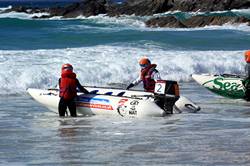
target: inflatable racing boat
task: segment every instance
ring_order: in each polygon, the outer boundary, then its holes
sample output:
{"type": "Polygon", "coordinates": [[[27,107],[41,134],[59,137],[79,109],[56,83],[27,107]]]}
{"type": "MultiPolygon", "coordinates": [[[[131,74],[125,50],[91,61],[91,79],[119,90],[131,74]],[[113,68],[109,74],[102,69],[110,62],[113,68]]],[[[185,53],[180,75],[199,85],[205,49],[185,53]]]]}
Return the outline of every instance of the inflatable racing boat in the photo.
{"type": "Polygon", "coordinates": [[[212,92],[221,96],[222,96],[235,99],[244,99],[246,90],[242,82],[245,79],[241,76],[240,76],[228,74],[215,75],[209,74],[192,74],[192,78],[199,84],[206,88],[212,92]]]}
{"type": "MultiPolygon", "coordinates": [[[[162,116],[168,114],[186,112],[197,112],[201,108],[186,98],[177,94],[178,89],[173,89],[177,87],[173,85],[173,81],[157,81],[155,88],[155,93],[141,91],[129,90],[117,89],[113,88],[95,87],[84,87],[91,93],[89,94],[78,93],[76,99],[77,111],[78,115],[90,116],[93,115],[116,115],[126,117],[137,117],[158,116],[162,116]],[[172,88],[172,93],[167,93],[171,90],[172,88]]],[[[59,89],[48,89],[46,90],[29,88],[27,91],[35,100],[45,106],[52,111],[58,113],[59,93],[59,89]]]]}

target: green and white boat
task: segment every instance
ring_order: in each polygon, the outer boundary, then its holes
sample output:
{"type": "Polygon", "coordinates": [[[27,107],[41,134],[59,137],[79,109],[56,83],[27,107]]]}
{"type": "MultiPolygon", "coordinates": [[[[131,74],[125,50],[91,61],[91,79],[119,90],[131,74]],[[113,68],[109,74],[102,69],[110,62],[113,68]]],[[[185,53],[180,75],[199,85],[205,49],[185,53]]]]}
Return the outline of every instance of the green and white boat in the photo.
{"type": "Polygon", "coordinates": [[[228,98],[237,99],[244,99],[246,90],[242,82],[244,79],[244,77],[235,75],[227,74],[218,75],[206,74],[192,74],[192,78],[198,83],[214,93],[228,98]]]}

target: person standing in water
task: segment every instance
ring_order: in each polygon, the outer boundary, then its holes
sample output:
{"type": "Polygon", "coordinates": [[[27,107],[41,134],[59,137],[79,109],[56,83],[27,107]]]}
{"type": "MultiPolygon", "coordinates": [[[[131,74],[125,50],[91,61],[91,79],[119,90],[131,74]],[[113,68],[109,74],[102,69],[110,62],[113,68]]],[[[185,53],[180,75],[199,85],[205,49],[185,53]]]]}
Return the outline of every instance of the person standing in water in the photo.
{"type": "Polygon", "coordinates": [[[141,68],[141,71],[139,76],[136,80],[129,84],[129,85],[126,89],[128,90],[133,87],[137,85],[142,82],[143,82],[144,91],[149,92],[154,92],[155,84],[157,80],[161,80],[160,74],[158,70],[156,69],[157,65],[155,64],[151,64],[150,60],[146,57],[144,57],[140,59],[139,64],[141,68]]]}
{"type": "Polygon", "coordinates": [[[66,112],[67,107],[68,108],[72,117],[76,117],[77,116],[76,109],[76,105],[74,100],[77,95],[77,88],[82,92],[86,94],[90,93],[81,85],[76,77],[76,75],[73,71],[73,66],[70,64],[63,64],[62,66],[61,73],[61,77],[59,80],[59,87],[60,91],[59,95],[60,99],[58,108],[59,114],[60,117],[64,117],[66,112]]]}
{"type": "Polygon", "coordinates": [[[246,64],[245,69],[246,73],[246,77],[243,81],[243,85],[244,85],[246,89],[245,94],[245,99],[248,101],[250,101],[250,50],[249,50],[245,52],[245,58],[246,64]]]}

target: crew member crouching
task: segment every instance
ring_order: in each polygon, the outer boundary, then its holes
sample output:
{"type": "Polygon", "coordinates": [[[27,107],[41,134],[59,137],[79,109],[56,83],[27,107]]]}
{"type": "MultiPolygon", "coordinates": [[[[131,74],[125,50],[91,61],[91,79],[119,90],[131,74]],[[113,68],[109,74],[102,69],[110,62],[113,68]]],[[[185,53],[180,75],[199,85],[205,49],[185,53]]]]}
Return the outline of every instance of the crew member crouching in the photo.
{"type": "Polygon", "coordinates": [[[159,72],[156,68],[157,65],[155,64],[151,64],[150,60],[148,58],[144,57],[140,59],[139,64],[141,68],[141,71],[139,77],[134,81],[130,84],[129,85],[126,89],[128,90],[133,87],[137,85],[141,82],[143,82],[144,91],[149,92],[154,92],[155,84],[157,80],[161,80],[161,78],[159,72]]]}

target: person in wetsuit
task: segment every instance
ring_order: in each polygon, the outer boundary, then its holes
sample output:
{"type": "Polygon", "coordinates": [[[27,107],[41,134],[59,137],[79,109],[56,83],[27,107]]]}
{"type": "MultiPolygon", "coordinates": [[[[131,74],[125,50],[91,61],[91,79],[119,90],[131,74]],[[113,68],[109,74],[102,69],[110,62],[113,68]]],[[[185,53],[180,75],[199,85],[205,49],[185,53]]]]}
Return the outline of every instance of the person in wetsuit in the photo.
{"type": "Polygon", "coordinates": [[[157,65],[155,64],[151,64],[150,60],[146,57],[144,57],[140,59],[139,64],[141,68],[141,71],[139,76],[136,80],[129,84],[127,88],[126,89],[128,90],[133,87],[137,85],[142,82],[143,82],[144,91],[149,92],[154,92],[155,84],[157,80],[161,80],[161,78],[158,70],[156,69],[157,65]]]}
{"type": "Polygon", "coordinates": [[[243,85],[244,85],[246,89],[245,94],[245,99],[248,101],[250,101],[250,50],[249,50],[245,52],[245,59],[246,65],[245,67],[246,77],[243,81],[243,85]]]}
{"type": "Polygon", "coordinates": [[[73,71],[73,66],[70,64],[63,64],[62,67],[61,73],[61,77],[59,80],[59,87],[60,91],[59,95],[60,99],[58,108],[59,114],[60,117],[64,117],[66,112],[67,107],[68,108],[72,117],[76,117],[77,116],[76,109],[76,104],[74,100],[77,95],[77,88],[82,92],[86,94],[90,93],[80,84],[80,83],[76,77],[76,75],[73,71]]]}

